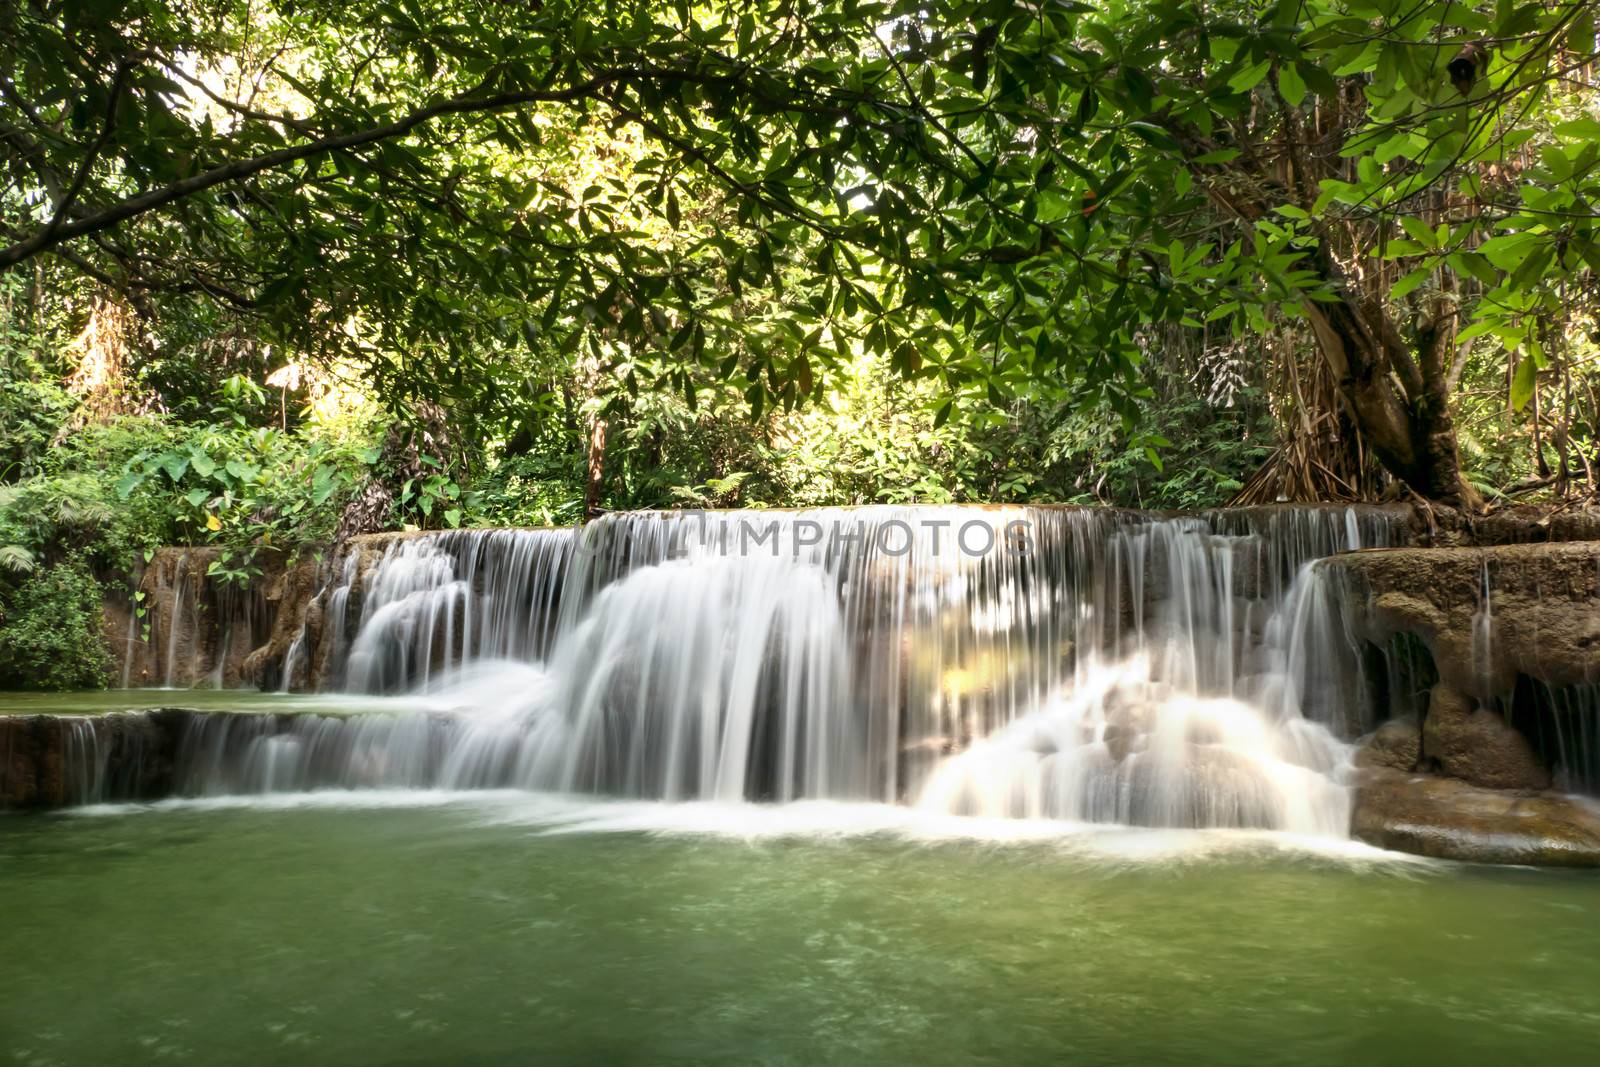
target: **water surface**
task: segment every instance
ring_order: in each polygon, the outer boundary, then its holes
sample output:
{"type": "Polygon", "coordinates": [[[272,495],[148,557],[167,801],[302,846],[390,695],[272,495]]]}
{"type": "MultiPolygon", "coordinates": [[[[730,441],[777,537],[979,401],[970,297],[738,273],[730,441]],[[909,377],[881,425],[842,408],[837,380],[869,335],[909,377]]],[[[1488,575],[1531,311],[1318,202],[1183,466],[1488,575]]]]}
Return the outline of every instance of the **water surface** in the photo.
{"type": "Polygon", "coordinates": [[[7,978],[0,1027],[12,1063],[157,1062],[284,1064],[699,1063],[1416,1063],[1587,1062],[1600,1042],[1600,878],[1592,874],[1421,863],[1342,844],[1314,853],[1273,835],[1181,834],[932,820],[884,806],[801,805],[786,809],[565,802],[515,793],[374,792],[206,800],[0,818],[0,952],[7,978]]]}

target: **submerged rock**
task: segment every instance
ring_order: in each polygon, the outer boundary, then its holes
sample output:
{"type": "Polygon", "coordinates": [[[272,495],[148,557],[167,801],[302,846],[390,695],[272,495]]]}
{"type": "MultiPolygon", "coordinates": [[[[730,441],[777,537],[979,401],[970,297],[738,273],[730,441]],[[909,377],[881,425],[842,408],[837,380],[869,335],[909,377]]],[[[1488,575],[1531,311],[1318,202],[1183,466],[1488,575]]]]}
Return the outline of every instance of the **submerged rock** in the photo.
{"type": "Polygon", "coordinates": [[[1352,821],[1352,836],[1381,847],[1428,857],[1487,863],[1580,867],[1600,867],[1600,802],[1556,793],[1520,793],[1479,788],[1456,780],[1387,769],[1363,770],[1357,786],[1352,821]]]}

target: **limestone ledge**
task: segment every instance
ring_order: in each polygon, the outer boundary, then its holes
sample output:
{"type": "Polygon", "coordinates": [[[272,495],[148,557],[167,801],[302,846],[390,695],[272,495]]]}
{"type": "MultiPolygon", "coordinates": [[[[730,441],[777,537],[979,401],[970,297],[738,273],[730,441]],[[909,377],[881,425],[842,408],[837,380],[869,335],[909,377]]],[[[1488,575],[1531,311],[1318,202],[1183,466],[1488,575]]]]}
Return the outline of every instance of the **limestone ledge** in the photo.
{"type": "Polygon", "coordinates": [[[1347,617],[1355,636],[1381,646],[1396,634],[1408,633],[1420,639],[1430,651],[1442,682],[1455,691],[1481,701],[1510,693],[1519,674],[1558,687],[1600,682],[1600,540],[1555,543],[1506,545],[1483,548],[1407,548],[1366,550],[1335,556],[1322,566],[1348,584],[1347,617]]]}
{"type": "Polygon", "coordinates": [[[1458,780],[1379,767],[1360,771],[1352,817],[1352,837],[1379,847],[1434,858],[1495,864],[1578,867],[1600,867],[1600,800],[1555,793],[1485,789],[1458,780]]]}

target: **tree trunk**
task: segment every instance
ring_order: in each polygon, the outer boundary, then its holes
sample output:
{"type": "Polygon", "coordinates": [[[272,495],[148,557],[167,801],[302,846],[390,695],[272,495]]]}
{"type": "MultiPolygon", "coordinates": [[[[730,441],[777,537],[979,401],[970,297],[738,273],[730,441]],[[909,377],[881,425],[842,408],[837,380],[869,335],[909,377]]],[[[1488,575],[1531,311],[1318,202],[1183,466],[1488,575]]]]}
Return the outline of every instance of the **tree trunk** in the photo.
{"type": "Polygon", "coordinates": [[[1399,337],[1380,339],[1393,325],[1385,322],[1375,331],[1364,313],[1342,304],[1313,310],[1311,316],[1319,347],[1335,373],[1342,399],[1360,434],[1387,470],[1425,499],[1468,510],[1481,509],[1481,497],[1462,476],[1455,430],[1448,403],[1446,376],[1441,366],[1435,374],[1428,359],[1415,360],[1409,351],[1392,349],[1399,337]],[[1416,379],[1411,390],[1402,385],[1408,376],[1399,367],[1414,371],[1416,379]],[[1397,368],[1395,355],[1405,359],[1397,368]]]}
{"type": "Polygon", "coordinates": [[[1320,350],[1334,374],[1343,403],[1360,434],[1386,469],[1424,499],[1469,511],[1482,510],[1483,500],[1462,475],[1455,429],[1449,406],[1449,370],[1446,353],[1453,351],[1455,332],[1455,302],[1448,293],[1437,294],[1425,318],[1418,321],[1411,343],[1402,336],[1380,296],[1358,296],[1324,244],[1316,260],[1323,273],[1346,297],[1336,303],[1311,303],[1307,312],[1320,350]]]}
{"type": "MultiPolygon", "coordinates": [[[[1461,474],[1456,435],[1448,403],[1450,387],[1446,356],[1456,334],[1455,294],[1437,293],[1427,319],[1418,323],[1409,344],[1390,316],[1381,286],[1347,276],[1335,254],[1335,234],[1326,228],[1318,230],[1316,249],[1306,262],[1342,298],[1330,303],[1306,301],[1306,312],[1320,351],[1332,371],[1346,412],[1365,442],[1386,469],[1424,499],[1471,511],[1482,510],[1483,500],[1461,474]]],[[[1219,209],[1251,226],[1283,199],[1309,211],[1315,199],[1315,171],[1298,147],[1306,142],[1296,117],[1288,121],[1289,157],[1295,161],[1293,183],[1249,170],[1198,162],[1218,149],[1218,143],[1186,123],[1161,114],[1163,125],[1181,144],[1191,173],[1219,209]]]]}
{"type": "Polygon", "coordinates": [[[607,420],[597,413],[591,420],[588,439],[587,470],[585,493],[584,520],[588,521],[598,517],[602,512],[600,501],[602,495],[608,426],[607,420]]]}

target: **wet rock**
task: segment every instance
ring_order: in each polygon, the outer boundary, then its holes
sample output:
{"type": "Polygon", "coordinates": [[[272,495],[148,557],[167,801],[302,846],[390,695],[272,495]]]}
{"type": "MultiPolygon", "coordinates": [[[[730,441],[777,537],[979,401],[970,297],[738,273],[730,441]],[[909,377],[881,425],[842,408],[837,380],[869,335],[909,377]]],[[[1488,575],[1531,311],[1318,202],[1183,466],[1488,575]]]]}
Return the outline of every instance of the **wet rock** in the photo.
{"type": "Polygon", "coordinates": [[[286,680],[282,675],[287,663],[289,648],[304,634],[304,646],[317,648],[321,629],[321,606],[316,597],[321,588],[322,560],[318,554],[309,552],[302,555],[296,563],[262,584],[261,596],[267,606],[266,614],[272,621],[266,642],[248,653],[241,662],[239,672],[241,679],[259,688],[274,689],[284,686],[297,690],[314,690],[319,680],[314,674],[314,663],[309,655],[303,655],[295,666],[295,677],[286,680]]]}
{"type": "Polygon", "coordinates": [[[147,711],[114,712],[91,716],[24,715],[0,717],[0,810],[47,809],[106,800],[147,800],[167,796],[173,792],[177,752],[185,728],[196,713],[183,709],[155,709],[147,711]]]}
{"type": "Polygon", "coordinates": [[[1106,726],[1103,733],[1103,740],[1113,762],[1121,763],[1129,754],[1140,735],[1130,726],[1120,723],[1111,723],[1106,726]]]}
{"type": "Polygon", "coordinates": [[[1555,505],[1530,505],[1501,510],[1487,516],[1462,516],[1470,521],[1470,528],[1463,531],[1458,539],[1482,546],[1492,545],[1589,540],[1600,540],[1600,509],[1591,507],[1574,509],[1555,505]]]}
{"type": "Polygon", "coordinates": [[[1600,541],[1509,545],[1486,548],[1423,548],[1377,549],[1339,555],[1325,566],[1349,583],[1351,633],[1382,648],[1394,634],[1408,633],[1420,638],[1431,654],[1441,679],[1458,691],[1484,700],[1512,692],[1519,674],[1559,687],[1600,681],[1600,541]]]}
{"type": "Polygon", "coordinates": [[[1363,770],[1356,789],[1351,834],[1358,839],[1380,847],[1436,858],[1489,863],[1581,867],[1600,867],[1600,803],[1590,799],[1552,793],[1523,794],[1478,788],[1456,780],[1386,769],[1363,770]]]}
{"type": "Polygon", "coordinates": [[[1442,683],[1433,688],[1422,730],[1422,757],[1425,766],[1475,785],[1495,789],[1540,790],[1549,788],[1552,776],[1525,737],[1491,708],[1477,707],[1471,698],[1442,683]]]}
{"type": "Polygon", "coordinates": [[[1375,730],[1359,741],[1354,763],[1359,768],[1386,768],[1405,771],[1416,769],[1421,756],[1422,740],[1421,724],[1416,716],[1403,716],[1386,721],[1375,730]]]}
{"type": "Polygon", "coordinates": [[[0,716],[0,810],[59,807],[74,801],[75,772],[84,761],[75,759],[79,752],[73,742],[75,734],[73,720],[51,715],[0,716]]]}
{"type": "Polygon", "coordinates": [[[40,793],[41,777],[45,770],[42,757],[46,746],[39,727],[42,716],[0,716],[0,811],[34,806],[40,793]]]}
{"type": "MultiPolygon", "coordinates": [[[[136,604],[121,587],[105,599],[102,612],[107,643],[125,683],[134,686],[167,685],[180,688],[198,686],[278,688],[287,647],[307,628],[307,637],[292,688],[316,689],[327,657],[320,638],[320,605],[316,598],[324,583],[323,552],[307,546],[294,560],[277,551],[263,551],[254,559],[262,574],[245,585],[231,584],[211,572],[222,556],[216,546],[158,548],[137,578],[137,591],[143,598],[136,604]]],[[[410,533],[354,539],[347,550],[376,558],[389,543],[410,533]]]]}

